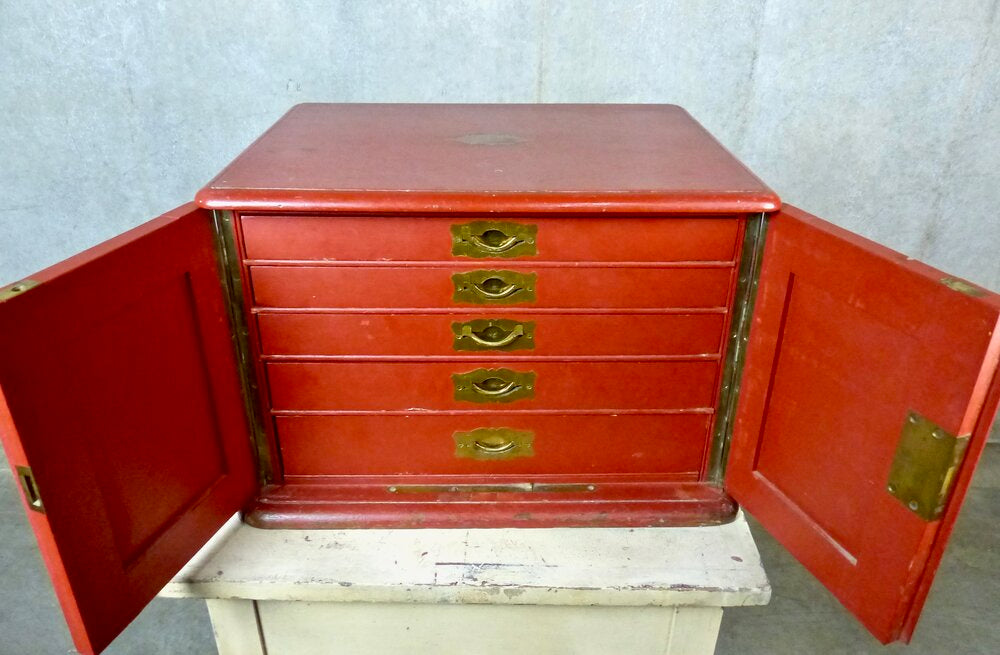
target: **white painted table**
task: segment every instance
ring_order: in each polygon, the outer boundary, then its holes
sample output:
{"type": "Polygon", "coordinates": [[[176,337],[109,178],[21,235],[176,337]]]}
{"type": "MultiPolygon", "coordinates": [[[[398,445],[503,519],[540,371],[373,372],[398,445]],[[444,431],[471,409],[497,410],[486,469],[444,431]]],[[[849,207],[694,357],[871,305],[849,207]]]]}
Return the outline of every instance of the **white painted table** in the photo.
{"type": "Polygon", "coordinates": [[[771,590],[743,515],[728,525],[698,528],[399,530],[258,530],[240,523],[235,517],[162,592],[161,596],[206,598],[221,655],[460,654],[528,653],[578,655],[624,653],[632,655],[696,655],[713,653],[724,607],[767,604],[771,590]]]}

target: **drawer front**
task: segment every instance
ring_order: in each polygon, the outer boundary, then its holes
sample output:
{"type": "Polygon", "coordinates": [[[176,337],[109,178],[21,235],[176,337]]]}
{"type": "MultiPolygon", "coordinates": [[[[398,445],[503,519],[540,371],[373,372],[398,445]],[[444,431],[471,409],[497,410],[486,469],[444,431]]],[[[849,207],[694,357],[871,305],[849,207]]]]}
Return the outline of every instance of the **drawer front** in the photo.
{"type": "Polygon", "coordinates": [[[277,411],[363,411],[480,410],[499,407],[514,409],[683,409],[712,407],[717,364],[712,361],[676,362],[534,362],[513,362],[504,367],[503,362],[469,363],[365,363],[347,362],[325,363],[271,362],[267,366],[273,409],[277,411]]]}
{"type": "Polygon", "coordinates": [[[689,355],[718,353],[725,318],[723,314],[666,315],[662,314],[589,315],[523,314],[500,312],[487,319],[479,315],[374,314],[259,314],[258,321],[263,354],[293,356],[459,356],[471,357],[587,355],[598,356],[621,355],[689,355]]]}
{"type": "Polygon", "coordinates": [[[241,218],[246,255],[253,260],[439,261],[470,257],[455,252],[470,252],[472,260],[480,257],[504,259],[509,255],[520,258],[557,261],[732,261],[738,233],[738,220],[734,218],[557,218],[484,220],[479,218],[245,216],[241,218]]]}
{"type": "Polygon", "coordinates": [[[707,440],[710,415],[637,416],[507,415],[500,413],[474,416],[316,416],[280,417],[275,421],[286,475],[462,474],[479,475],[566,473],[601,474],[630,473],[689,474],[693,479],[698,473],[707,440]],[[530,434],[530,450],[521,443],[523,450],[503,449],[502,444],[485,442],[485,451],[471,457],[459,445],[467,434],[476,434],[484,428],[505,428],[521,435],[530,434]]]}
{"type": "Polygon", "coordinates": [[[266,266],[254,266],[250,268],[255,305],[262,307],[312,308],[432,308],[510,306],[549,308],[682,308],[723,307],[727,303],[731,269],[726,268],[541,267],[496,269],[493,277],[481,274],[488,269],[446,267],[266,266]],[[456,299],[456,288],[466,285],[462,298],[468,297],[469,285],[478,285],[476,300],[456,299]],[[459,281],[452,276],[476,273],[459,281]]]}

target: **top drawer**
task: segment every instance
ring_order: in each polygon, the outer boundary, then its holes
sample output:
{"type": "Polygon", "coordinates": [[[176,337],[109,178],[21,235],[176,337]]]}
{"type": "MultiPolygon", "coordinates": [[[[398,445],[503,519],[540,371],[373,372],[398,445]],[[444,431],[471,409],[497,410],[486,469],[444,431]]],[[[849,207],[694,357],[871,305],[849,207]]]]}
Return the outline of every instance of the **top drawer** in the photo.
{"type": "Polygon", "coordinates": [[[492,259],[522,259],[536,261],[733,261],[739,223],[736,218],[611,218],[601,217],[490,219],[471,217],[398,217],[270,216],[254,215],[241,217],[246,256],[252,260],[424,261],[492,259]]]}

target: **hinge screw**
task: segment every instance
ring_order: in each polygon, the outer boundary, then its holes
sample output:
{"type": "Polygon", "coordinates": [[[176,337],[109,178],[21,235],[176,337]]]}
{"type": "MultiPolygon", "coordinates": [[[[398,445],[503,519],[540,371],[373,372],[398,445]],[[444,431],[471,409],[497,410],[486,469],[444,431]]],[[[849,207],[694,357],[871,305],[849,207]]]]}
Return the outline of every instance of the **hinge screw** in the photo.
{"type": "Polygon", "coordinates": [[[919,509],[919,504],[916,500],[913,500],[909,501],[908,506],[911,510],[916,511],[919,509]]]}

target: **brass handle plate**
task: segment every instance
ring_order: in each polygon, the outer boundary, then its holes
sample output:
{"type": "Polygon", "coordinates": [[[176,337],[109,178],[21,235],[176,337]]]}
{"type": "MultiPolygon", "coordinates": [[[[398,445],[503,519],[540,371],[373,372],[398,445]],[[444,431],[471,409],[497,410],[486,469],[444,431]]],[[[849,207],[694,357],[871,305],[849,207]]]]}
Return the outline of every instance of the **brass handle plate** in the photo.
{"type": "Polygon", "coordinates": [[[533,431],[518,430],[502,428],[479,428],[469,431],[459,431],[452,434],[456,446],[455,457],[489,461],[534,456],[533,444],[534,436],[533,431]]]}
{"type": "Polygon", "coordinates": [[[502,351],[527,350],[534,348],[534,338],[535,322],[520,322],[507,319],[476,319],[464,323],[458,322],[451,323],[454,336],[453,349],[459,351],[471,351],[494,350],[502,351]]]}
{"type": "Polygon", "coordinates": [[[477,258],[497,257],[508,258],[537,255],[536,241],[537,233],[537,225],[492,221],[475,221],[468,223],[451,226],[453,255],[477,258]]]}
{"type": "Polygon", "coordinates": [[[453,300],[457,302],[480,304],[510,304],[535,301],[536,274],[504,270],[477,270],[451,275],[454,287],[453,300]]]}
{"type": "Polygon", "coordinates": [[[536,374],[531,371],[522,372],[501,368],[499,369],[478,369],[469,372],[453,374],[454,398],[459,401],[482,403],[506,403],[534,397],[534,393],[536,374]]]}

